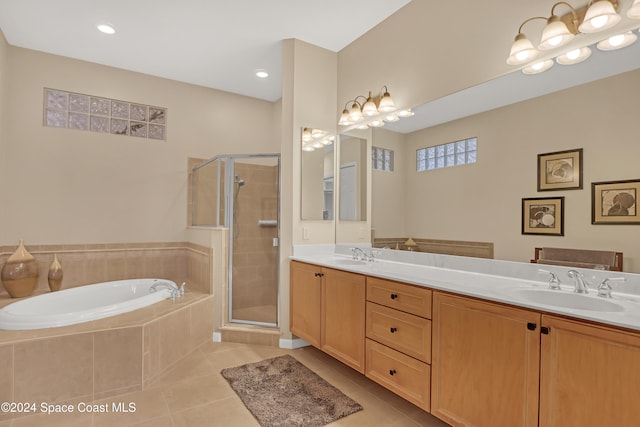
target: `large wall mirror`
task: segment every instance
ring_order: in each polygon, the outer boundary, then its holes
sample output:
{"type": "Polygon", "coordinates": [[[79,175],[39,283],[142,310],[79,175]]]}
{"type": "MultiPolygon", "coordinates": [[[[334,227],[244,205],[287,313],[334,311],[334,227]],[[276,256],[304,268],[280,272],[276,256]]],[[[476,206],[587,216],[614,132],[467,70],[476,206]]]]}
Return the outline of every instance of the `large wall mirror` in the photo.
{"type": "Polygon", "coordinates": [[[367,165],[367,139],[362,137],[350,134],[341,134],[339,137],[339,202],[339,217],[340,221],[367,221],[367,178],[368,174],[367,165]]]}
{"type": "MultiPolygon", "coordinates": [[[[574,82],[582,83],[566,89],[557,86],[569,71],[560,67],[534,79],[519,73],[504,77],[416,108],[416,116],[372,131],[372,146],[394,150],[395,166],[393,172],[372,170],[371,222],[376,238],[415,238],[494,243],[494,258],[527,263],[533,256],[535,247],[552,247],[623,251],[625,271],[640,273],[640,251],[627,234],[632,227],[593,225],[590,219],[591,200],[590,183],[640,178],[635,160],[640,154],[634,117],[637,113],[637,100],[629,91],[640,86],[640,45],[625,48],[625,69],[619,74],[596,76],[585,81],[579,79],[580,70],[570,72],[574,82]],[[540,154],[580,148],[584,150],[584,189],[537,192],[536,158],[540,154]],[[521,234],[521,199],[533,197],[565,197],[564,222],[571,230],[563,236],[530,236],[521,234]],[[478,137],[477,163],[428,171],[416,171],[416,150],[472,137],[478,137]],[[572,114],[558,115],[560,105],[572,114]],[[494,105],[498,98],[507,98],[502,105],[494,105]],[[407,126],[414,120],[425,126],[407,126]],[[471,105],[482,109],[471,112],[471,105]],[[605,110],[615,112],[602,117],[605,110]],[[510,99],[517,95],[525,95],[520,99],[510,99]],[[445,111],[456,113],[446,117],[445,111]]],[[[595,52],[583,65],[590,70],[613,68],[611,56],[600,59],[595,52]]]]}
{"type": "Polygon", "coordinates": [[[301,220],[333,220],[335,215],[334,176],[334,157],[335,135],[320,129],[308,127],[302,128],[301,147],[301,220]]]}

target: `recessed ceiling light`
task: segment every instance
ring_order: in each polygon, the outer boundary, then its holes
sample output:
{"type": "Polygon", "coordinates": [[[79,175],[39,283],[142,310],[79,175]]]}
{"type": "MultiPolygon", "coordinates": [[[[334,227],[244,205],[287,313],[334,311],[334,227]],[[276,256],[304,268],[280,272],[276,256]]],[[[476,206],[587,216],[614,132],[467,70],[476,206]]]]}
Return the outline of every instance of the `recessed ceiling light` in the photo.
{"type": "Polygon", "coordinates": [[[255,75],[260,78],[267,78],[269,75],[267,71],[262,69],[256,71],[255,75]]]}
{"type": "Polygon", "coordinates": [[[111,35],[116,33],[114,26],[113,28],[113,25],[106,23],[102,23],[97,25],[97,29],[103,33],[111,35]]]}

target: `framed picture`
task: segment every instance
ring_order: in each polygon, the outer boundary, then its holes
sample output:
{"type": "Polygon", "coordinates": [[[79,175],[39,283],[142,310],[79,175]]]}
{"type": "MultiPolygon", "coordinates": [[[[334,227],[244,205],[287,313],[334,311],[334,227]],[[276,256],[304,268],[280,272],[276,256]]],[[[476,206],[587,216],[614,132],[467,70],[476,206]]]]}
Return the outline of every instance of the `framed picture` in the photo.
{"type": "Polygon", "coordinates": [[[564,197],[559,197],[555,198],[522,198],[522,234],[547,235],[564,236],[564,197]]]}
{"type": "Polygon", "coordinates": [[[543,191],[583,189],[583,163],[582,159],[583,155],[583,148],[542,154],[538,154],[538,168],[537,172],[538,182],[537,191],[543,191]]]}
{"type": "Polygon", "coordinates": [[[640,224],[640,217],[638,216],[637,201],[640,194],[640,180],[624,180],[626,181],[592,182],[592,224],[640,224]]]}

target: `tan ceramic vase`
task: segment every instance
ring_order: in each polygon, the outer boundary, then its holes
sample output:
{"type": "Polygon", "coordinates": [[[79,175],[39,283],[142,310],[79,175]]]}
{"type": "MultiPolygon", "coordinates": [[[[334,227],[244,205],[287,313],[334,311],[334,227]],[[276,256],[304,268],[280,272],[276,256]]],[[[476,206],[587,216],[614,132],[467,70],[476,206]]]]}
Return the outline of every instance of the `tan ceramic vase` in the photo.
{"type": "Polygon", "coordinates": [[[22,240],[20,240],[18,247],[14,253],[10,256],[1,271],[1,276],[2,283],[9,294],[13,298],[18,298],[32,295],[37,283],[38,273],[38,266],[37,261],[25,248],[22,240]]]}
{"type": "Polygon", "coordinates": [[[62,266],[59,261],[56,254],[54,254],[54,259],[49,268],[48,275],[48,281],[49,287],[52,292],[60,290],[61,288],[63,276],[63,271],[62,266]]]}

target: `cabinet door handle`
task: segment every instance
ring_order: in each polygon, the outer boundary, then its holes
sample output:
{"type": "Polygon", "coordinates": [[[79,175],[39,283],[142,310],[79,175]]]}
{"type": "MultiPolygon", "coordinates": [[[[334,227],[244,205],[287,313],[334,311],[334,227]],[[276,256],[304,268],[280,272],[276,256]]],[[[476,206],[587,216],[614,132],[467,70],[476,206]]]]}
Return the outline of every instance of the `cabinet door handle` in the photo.
{"type": "Polygon", "coordinates": [[[394,300],[398,298],[398,295],[394,293],[391,293],[390,296],[391,299],[394,300]]]}
{"type": "Polygon", "coordinates": [[[537,326],[537,324],[532,322],[528,322],[527,325],[527,329],[532,331],[536,330],[537,326]]]}
{"type": "Polygon", "coordinates": [[[547,327],[542,326],[541,329],[541,333],[544,334],[548,334],[550,333],[550,329],[551,328],[547,327]]]}
{"type": "Polygon", "coordinates": [[[391,327],[390,330],[391,333],[395,333],[397,330],[397,328],[395,327],[391,327]]]}
{"type": "Polygon", "coordinates": [[[391,369],[390,371],[389,369],[389,374],[392,376],[396,374],[396,370],[395,369],[391,369]]]}
{"type": "Polygon", "coordinates": [[[314,273],[314,276],[317,277],[324,277],[324,273],[314,273]]]}

